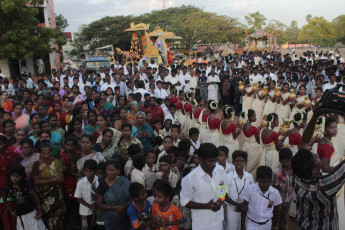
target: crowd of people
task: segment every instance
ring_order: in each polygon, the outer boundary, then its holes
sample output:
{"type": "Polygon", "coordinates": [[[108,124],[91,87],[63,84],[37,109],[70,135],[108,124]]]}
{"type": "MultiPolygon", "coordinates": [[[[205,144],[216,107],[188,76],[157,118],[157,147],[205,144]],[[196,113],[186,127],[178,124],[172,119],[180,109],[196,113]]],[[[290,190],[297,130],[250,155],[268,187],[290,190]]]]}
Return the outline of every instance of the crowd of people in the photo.
{"type": "Polygon", "coordinates": [[[231,230],[256,229],[287,229],[291,218],[295,218],[299,229],[345,229],[344,207],[345,157],[345,117],[338,114],[320,114],[320,100],[324,92],[344,82],[344,60],[338,52],[305,52],[300,58],[295,54],[265,51],[219,56],[215,59],[197,56],[192,59],[175,60],[167,66],[144,62],[141,68],[134,63],[112,63],[110,69],[102,68],[98,71],[88,71],[82,68],[76,69],[54,70],[47,76],[22,75],[11,79],[12,85],[6,76],[0,76],[1,93],[0,110],[0,201],[1,229],[57,230],[66,229],[98,230],[159,229],[231,230]]]}

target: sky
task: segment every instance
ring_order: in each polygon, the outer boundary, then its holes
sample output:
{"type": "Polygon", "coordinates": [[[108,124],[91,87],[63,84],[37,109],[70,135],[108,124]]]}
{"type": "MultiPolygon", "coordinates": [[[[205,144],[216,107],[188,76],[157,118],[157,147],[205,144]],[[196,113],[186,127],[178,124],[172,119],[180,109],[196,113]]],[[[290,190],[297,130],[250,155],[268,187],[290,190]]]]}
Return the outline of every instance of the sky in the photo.
{"type": "MultiPolygon", "coordinates": [[[[244,16],[254,12],[258,11],[268,19],[266,23],[273,19],[278,20],[288,25],[295,19],[300,27],[306,24],[305,16],[309,14],[313,16],[322,16],[330,20],[344,13],[345,4],[345,0],[281,0],[277,1],[271,0],[166,0],[167,7],[178,7],[184,5],[192,5],[200,8],[208,12],[213,12],[222,15],[238,18],[240,22],[245,23],[244,16]]],[[[148,13],[154,10],[158,10],[162,9],[162,4],[163,0],[54,0],[55,11],[56,15],[61,14],[68,20],[69,25],[65,31],[68,32],[77,32],[80,25],[89,23],[107,16],[132,15],[137,16],[144,13],[148,13]]]]}

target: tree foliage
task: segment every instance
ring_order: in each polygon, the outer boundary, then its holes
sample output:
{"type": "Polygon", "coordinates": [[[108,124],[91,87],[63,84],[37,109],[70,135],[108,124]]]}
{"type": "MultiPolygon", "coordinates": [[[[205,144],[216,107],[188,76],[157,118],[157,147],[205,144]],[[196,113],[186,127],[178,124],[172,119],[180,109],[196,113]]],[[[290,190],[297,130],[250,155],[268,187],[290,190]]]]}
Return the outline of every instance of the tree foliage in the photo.
{"type": "Polygon", "coordinates": [[[266,24],[266,22],[267,18],[259,12],[258,11],[254,13],[249,13],[246,17],[245,15],[245,20],[246,20],[249,27],[256,30],[262,29],[266,24]]]}
{"type": "Polygon", "coordinates": [[[345,16],[344,14],[337,17],[332,21],[333,29],[335,31],[336,41],[339,42],[343,44],[345,44],[345,16]]]}
{"type": "Polygon", "coordinates": [[[287,26],[283,23],[277,20],[270,20],[265,29],[268,33],[273,33],[273,35],[277,37],[277,41],[279,44],[283,44],[287,42],[286,32],[287,26]]]}
{"type": "Polygon", "coordinates": [[[60,14],[55,17],[56,23],[56,27],[59,28],[59,29],[62,33],[69,25],[67,19],[61,14],[60,14]]]}
{"type": "Polygon", "coordinates": [[[332,23],[328,21],[324,18],[322,17],[314,17],[309,20],[308,24],[302,27],[298,37],[298,40],[301,42],[308,43],[319,46],[323,47],[328,46],[334,46],[336,41],[336,38],[335,33],[332,26],[332,23]]]}
{"type": "Polygon", "coordinates": [[[57,38],[57,43],[60,44],[66,43],[61,36],[61,32],[57,30],[48,28],[43,28],[38,26],[39,22],[36,16],[38,13],[38,9],[32,6],[37,6],[43,3],[43,0],[0,0],[0,58],[21,59],[35,56],[42,57],[48,53],[52,52],[54,48],[51,44],[52,39],[57,38]]]}
{"type": "Polygon", "coordinates": [[[298,37],[300,30],[298,27],[298,25],[296,21],[292,21],[289,27],[286,28],[286,34],[285,32],[286,38],[288,43],[293,44],[297,44],[298,42],[298,37]]]}

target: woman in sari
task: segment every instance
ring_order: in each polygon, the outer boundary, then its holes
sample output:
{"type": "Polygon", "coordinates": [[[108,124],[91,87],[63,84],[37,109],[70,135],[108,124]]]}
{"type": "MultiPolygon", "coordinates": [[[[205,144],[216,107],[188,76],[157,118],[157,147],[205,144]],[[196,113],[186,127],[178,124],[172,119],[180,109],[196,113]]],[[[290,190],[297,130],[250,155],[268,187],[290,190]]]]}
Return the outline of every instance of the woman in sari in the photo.
{"type": "Polygon", "coordinates": [[[212,143],[217,147],[219,146],[221,138],[219,130],[221,122],[221,121],[217,116],[218,109],[219,105],[216,101],[210,101],[209,105],[209,109],[211,112],[210,116],[208,116],[207,123],[208,131],[209,129],[207,140],[206,142],[211,143],[212,143]]]}
{"type": "Polygon", "coordinates": [[[48,119],[48,116],[46,106],[42,105],[38,105],[37,108],[37,112],[39,116],[39,121],[46,120],[48,119]]]}
{"type": "Polygon", "coordinates": [[[3,91],[1,95],[1,107],[5,110],[9,112],[13,112],[13,102],[10,100],[8,100],[8,93],[5,91],[3,91]]]}
{"type": "Polygon", "coordinates": [[[26,129],[28,132],[29,137],[33,132],[33,125],[39,122],[39,115],[36,113],[34,113],[30,115],[29,121],[29,125],[26,129]]]}
{"type": "Polygon", "coordinates": [[[294,128],[293,128],[288,132],[288,136],[285,142],[289,147],[289,148],[292,152],[294,156],[297,152],[301,143],[301,141],[302,135],[301,130],[305,128],[307,121],[307,115],[304,113],[300,112],[296,112],[294,116],[293,122],[294,128]]]}
{"type": "Polygon", "coordinates": [[[277,104],[276,103],[275,87],[276,85],[275,81],[271,81],[270,86],[271,89],[268,94],[268,98],[265,105],[263,113],[263,115],[268,115],[270,113],[275,113],[277,104]]]}
{"type": "Polygon", "coordinates": [[[128,106],[129,112],[127,116],[127,118],[129,122],[129,123],[133,125],[135,122],[135,115],[138,111],[139,109],[138,102],[133,100],[134,101],[129,102],[128,106]]]}
{"type": "Polygon", "coordinates": [[[298,95],[296,99],[292,102],[291,102],[294,107],[292,110],[290,118],[292,120],[296,112],[300,112],[305,113],[307,112],[306,109],[309,109],[309,105],[305,104],[305,102],[308,98],[309,101],[309,97],[306,94],[306,86],[304,85],[300,85],[298,88],[298,95]]]}
{"type": "Polygon", "coordinates": [[[27,131],[24,129],[17,129],[14,135],[16,139],[16,143],[12,145],[7,148],[8,151],[15,152],[20,155],[22,154],[21,146],[21,142],[25,139],[27,138],[27,131]]]}
{"type": "MultiPolygon", "coordinates": [[[[239,143],[237,139],[237,138],[241,132],[241,130],[236,128],[236,124],[234,123],[232,119],[233,115],[233,110],[230,106],[226,105],[223,109],[223,114],[224,118],[221,122],[220,126],[221,136],[221,140],[220,145],[225,146],[229,149],[229,156],[232,156],[232,154],[235,150],[239,150],[239,143]]],[[[232,163],[232,157],[229,157],[228,160],[229,163],[232,163]]]]}
{"type": "MultiPolygon", "coordinates": [[[[263,153],[259,138],[259,131],[257,127],[253,124],[256,120],[256,114],[254,110],[250,110],[246,111],[244,111],[241,115],[245,122],[242,127],[242,130],[244,135],[244,139],[243,150],[248,153],[247,170],[248,172],[252,174],[253,178],[255,178],[257,169],[260,165],[260,161],[263,153]]],[[[260,126],[259,128],[261,128],[261,124],[260,126]]]]}
{"type": "Polygon", "coordinates": [[[183,90],[180,90],[178,93],[178,99],[176,103],[176,115],[181,128],[181,136],[186,136],[186,131],[187,133],[186,126],[186,118],[184,108],[185,98],[185,94],[183,90]]]}
{"type": "Polygon", "coordinates": [[[112,130],[107,128],[102,132],[102,141],[101,143],[97,143],[93,146],[93,150],[94,150],[97,152],[101,152],[101,153],[105,159],[106,160],[114,159],[113,158],[114,155],[118,155],[120,154],[118,146],[116,143],[112,142],[113,135],[114,135],[112,130]]]}
{"type": "Polygon", "coordinates": [[[88,123],[85,127],[84,129],[92,133],[98,129],[100,127],[97,124],[97,113],[93,110],[89,110],[87,114],[88,122],[88,123]]]}
{"type": "Polygon", "coordinates": [[[290,106],[290,102],[289,83],[285,82],[284,81],[282,88],[282,95],[278,98],[277,102],[277,106],[276,111],[279,118],[279,123],[283,125],[283,121],[290,118],[291,109],[290,106]]]}
{"type": "Polygon", "coordinates": [[[17,142],[15,136],[14,137],[15,131],[15,123],[10,119],[3,121],[3,127],[2,132],[5,136],[7,138],[6,147],[10,146],[16,143],[17,142]]]}
{"type": "Polygon", "coordinates": [[[247,110],[252,108],[252,106],[254,98],[253,92],[253,88],[250,84],[249,80],[248,79],[245,83],[245,87],[243,101],[243,106],[242,111],[247,111],[247,110]]]}
{"type": "Polygon", "coordinates": [[[105,159],[101,153],[96,151],[92,150],[92,146],[93,140],[91,136],[89,135],[83,135],[81,138],[81,151],[77,156],[76,154],[76,158],[80,158],[76,161],[77,168],[79,173],[81,173],[83,169],[85,161],[91,159],[95,160],[98,163],[103,162],[106,160],[105,159]]]}
{"type": "Polygon", "coordinates": [[[115,121],[114,124],[114,128],[118,130],[121,130],[122,124],[130,122],[129,121],[127,117],[127,109],[125,107],[121,107],[119,110],[120,115],[120,119],[115,121]]]}
{"type": "Polygon", "coordinates": [[[101,143],[103,138],[103,134],[102,136],[103,131],[107,128],[113,131],[113,135],[112,142],[117,143],[118,143],[119,140],[121,136],[121,132],[113,128],[109,127],[107,127],[106,121],[106,117],[103,115],[98,114],[96,118],[98,127],[99,127],[97,130],[92,133],[93,141],[94,139],[94,144],[97,143],[101,143]]]}
{"type": "Polygon", "coordinates": [[[105,179],[101,181],[97,189],[97,207],[103,210],[104,224],[106,230],[126,230],[130,229],[130,221],[126,211],[130,201],[129,187],[131,183],[128,179],[122,176],[118,176],[121,170],[121,166],[120,162],[113,160],[107,162],[106,174],[107,174],[105,179]]]}
{"type": "Polygon", "coordinates": [[[121,154],[125,160],[128,160],[128,149],[131,144],[139,144],[142,150],[144,147],[140,140],[136,138],[131,136],[132,130],[132,125],[128,123],[124,123],[121,128],[122,130],[122,135],[119,141],[119,149],[121,154]]]}
{"type": "Polygon", "coordinates": [[[86,98],[85,96],[80,93],[79,86],[75,85],[72,86],[72,90],[73,96],[71,98],[73,102],[74,105],[80,105],[86,98]]]}
{"type": "Polygon", "coordinates": [[[33,141],[30,139],[23,139],[21,142],[21,149],[22,153],[16,158],[13,164],[15,165],[20,164],[25,168],[25,171],[27,176],[27,180],[29,180],[31,177],[32,167],[34,163],[40,159],[40,154],[38,153],[33,153],[33,149],[34,145],[33,141]]]}
{"type": "Polygon", "coordinates": [[[260,133],[260,137],[263,148],[263,156],[262,156],[260,165],[264,165],[270,167],[274,172],[279,166],[279,151],[282,147],[283,145],[282,143],[286,137],[287,136],[283,137],[283,139],[281,143],[278,139],[279,135],[277,132],[273,131],[274,129],[275,128],[279,126],[279,119],[277,114],[275,113],[271,113],[267,115],[268,126],[262,129],[260,133]]]}
{"type": "Polygon", "coordinates": [[[140,111],[136,113],[135,117],[136,121],[132,127],[132,131],[131,136],[136,138],[140,140],[144,147],[144,149],[149,148],[151,148],[153,143],[154,143],[154,133],[150,125],[148,125],[144,123],[145,117],[145,113],[140,111]]]}
{"type": "Polygon", "coordinates": [[[193,114],[193,123],[192,127],[198,128],[199,130],[200,126],[199,119],[200,115],[205,108],[206,108],[205,103],[205,102],[201,97],[197,97],[197,98],[193,100],[193,107],[194,105],[193,114]]]}
{"type": "Polygon", "coordinates": [[[66,131],[67,130],[66,136],[72,135],[76,136],[77,139],[80,140],[81,136],[85,134],[91,134],[90,132],[82,128],[83,121],[82,120],[80,117],[74,116],[71,122],[69,123],[68,123],[67,127],[66,131]]]}
{"type": "MultiPolygon", "coordinates": [[[[337,122],[334,118],[330,117],[321,117],[319,120],[321,121],[320,128],[321,126],[321,131],[324,135],[319,141],[317,151],[322,163],[322,167],[321,168],[323,173],[327,174],[333,172],[335,167],[343,160],[336,147],[333,143],[332,138],[337,137],[337,122]]],[[[337,209],[339,218],[339,225],[340,229],[344,229],[345,224],[345,220],[344,216],[345,212],[344,197],[344,184],[336,196],[337,200],[337,209]]]]}
{"type": "Polygon", "coordinates": [[[266,89],[263,89],[261,82],[258,82],[258,87],[256,90],[252,90],[254,91],[254,98],[252,108],[255,112],[256,116],[256,121],[252,124],[256,127],[258,127],[261,125],[263,114],[264,109],[265,105],[265,99],[267,96],[267,91],[264,90],[266,89]]]}
{"type": "Polygon", "coordinates": [[[64,202],[62,186],[64,179],[63,173],[64,171],[64,167],[60,160],[54,159],[52,156],[52,151],[51,144],[47,141],[42,141],[40,144],[40,159],[33,164],[32,172],[32,176],[36,191],[41,203],[42,215],[46,225],[49,230],[63,229],[64,227],[65,206],[64,202]]]}
{"type": "Polygon", "coordinates": [[[16,125],[16,129],[25,128],[28,126],[29,126],[29,116],[27,114],[23,113],[24,108],[23,104],[19,103],[15,103],[14,108],[14,112],[12,114],[13,117],[12,118],[14,121],[16,125]]]}

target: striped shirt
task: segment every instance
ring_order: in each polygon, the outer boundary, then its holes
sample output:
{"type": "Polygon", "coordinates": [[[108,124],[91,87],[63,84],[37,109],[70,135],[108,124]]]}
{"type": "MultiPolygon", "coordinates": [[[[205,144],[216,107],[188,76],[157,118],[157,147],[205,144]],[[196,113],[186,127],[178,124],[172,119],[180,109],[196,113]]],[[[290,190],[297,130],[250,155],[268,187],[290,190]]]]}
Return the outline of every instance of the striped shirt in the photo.
{"type": "MultiPolygon", "coordinates": [[[[323,176],[321,174],[315,183],[305,183],[300,180],[300,178],[296,176],[295,181],[294,188],[297,195],[297,212],[296,214],[298,226],[303,229],[314,230],[338,230],[339,228],[337,208],[337,193],[341,190],[344,194],[343,187],[345,180],[345,161],[342,161],[339,165],[335,167],[334,172],[323,176]]],[[[343,216],[339,218],[344,218],[343,216]]]]}
{"type": "Polygon", "coordinates": [[[273,175],[273,184],[280,194],[283,202],[289,202],[292,200],[293,186],[292,187],[293,176],[290,175],[290,176],[284,171],[281,165],[280,166],[275,172],[273,175]]]}

